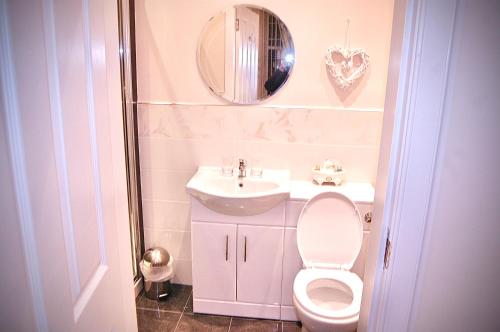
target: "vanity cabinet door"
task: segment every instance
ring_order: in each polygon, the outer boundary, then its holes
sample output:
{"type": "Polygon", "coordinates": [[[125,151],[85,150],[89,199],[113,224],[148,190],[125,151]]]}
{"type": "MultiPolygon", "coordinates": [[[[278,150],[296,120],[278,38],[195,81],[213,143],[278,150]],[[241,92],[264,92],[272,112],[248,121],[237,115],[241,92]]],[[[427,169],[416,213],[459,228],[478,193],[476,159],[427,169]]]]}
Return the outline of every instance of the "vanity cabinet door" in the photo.
{"type": "Polygon", "coordinates": [[[244,302],[266,304],[280,304],[281,296],[282,263],[283,251],[283,235],[284,229],[280,227],[238,225],[238,229],[237,254],[238,258],[237,263],[237,301],[244,302]]]}
{"type": "Polygon", "coordinates": [[[237,226],[232,224],[223,224],[199,222],[192,222],[192,257],[193,261],[192,268],[193,290],[193,297],[196,299],[206,299],[228,301],[236,301],[236,238],[237,226]]]}

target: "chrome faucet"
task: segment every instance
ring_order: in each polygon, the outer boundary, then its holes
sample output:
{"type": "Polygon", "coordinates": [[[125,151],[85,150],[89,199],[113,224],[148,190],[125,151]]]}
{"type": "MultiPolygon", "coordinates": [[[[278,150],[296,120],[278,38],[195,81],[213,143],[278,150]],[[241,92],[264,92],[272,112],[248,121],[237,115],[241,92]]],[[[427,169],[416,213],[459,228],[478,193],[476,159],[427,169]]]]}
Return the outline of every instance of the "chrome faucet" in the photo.
{"type": "Polygon", "coordinates": [[[247,164],[246,160],[242,159],[239,159],[239,171],[238,178],[242,178],[246,177],[246,168],[247,164]]]}

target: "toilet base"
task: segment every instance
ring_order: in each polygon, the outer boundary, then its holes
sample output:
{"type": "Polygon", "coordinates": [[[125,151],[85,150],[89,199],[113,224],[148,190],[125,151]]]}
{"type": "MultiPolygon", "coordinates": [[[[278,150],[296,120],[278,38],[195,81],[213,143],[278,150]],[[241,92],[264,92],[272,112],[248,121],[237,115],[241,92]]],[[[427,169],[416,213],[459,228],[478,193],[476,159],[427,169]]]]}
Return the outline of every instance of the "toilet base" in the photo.
{"type": "MultiPolygon", "coordinates": [[[[323,331],[325,332],[356,332],[357,329],[355,327],[354,329],[348,328],[349,329],[341,328],[335,328],[327,330],[323,331]]],[[[313,332],[304,327],[304,325],[302,325],[302,327],[300,330],[300,332],[313,332]]],[[[322,330],[321,332],[323,332],[322,330]]]]}
{"type": "Polygon", "coordinates": [[[352,329],[354,328],[336,327],[338,328],[332,327],[325,330],[321,330],[313,331],[309,330],[303,325],[302,324],[301,332],[356,332],[357,330],[356,328],[352,329]]]}
{"type": "Polygon", "coordinates": [[[301,332],[354,332],[357,330],[358,320],[358,316],[354,317],[350,319],[334,321],[312,316],[303,309],[300,304],[294,296],[294,303],[297,315],[302,324],[301,332]]]}

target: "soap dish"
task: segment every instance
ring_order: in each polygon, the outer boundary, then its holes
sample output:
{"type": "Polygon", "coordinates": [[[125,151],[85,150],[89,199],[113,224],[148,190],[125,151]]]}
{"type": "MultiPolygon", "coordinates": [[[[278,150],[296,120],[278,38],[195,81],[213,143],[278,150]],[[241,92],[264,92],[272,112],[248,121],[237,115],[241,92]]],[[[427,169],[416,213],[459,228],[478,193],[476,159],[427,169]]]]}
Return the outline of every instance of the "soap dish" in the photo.
{"type": "Polygon", "coordinates": [[[312,175],[313,179],[316,183],[320,185],[325,184],[333,184],[337,186],[343,182],[345,178],[346,171],[342,169],[338,170],[320,168],[315,166],[312,170],[312,175]]]}

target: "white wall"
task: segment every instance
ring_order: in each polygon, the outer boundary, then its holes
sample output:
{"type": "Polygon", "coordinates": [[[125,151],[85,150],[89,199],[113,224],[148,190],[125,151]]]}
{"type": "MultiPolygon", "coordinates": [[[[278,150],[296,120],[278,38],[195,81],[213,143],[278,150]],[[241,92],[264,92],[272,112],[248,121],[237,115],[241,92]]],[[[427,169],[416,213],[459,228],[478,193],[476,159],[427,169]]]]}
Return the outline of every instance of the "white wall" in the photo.
{"type": "Polygon", "coordinates": [[[323,1],[247,1],[265,7],[277,14],[286,24],[292,35],[296,49],[296,64],[290,78],[282,90],[261,105],[255,106],[229,105],[210,93],[199,75],[196,63],[196,49],[199,35],[208,19],[220,10],[238,2],[234,1],[162,1],[137,1],[136,8],[137,70],[138,80],[140,154],[146,246],[161,245],[173,253],[179,263],[177,282],[190,283],[190,268],[191,264],[190,241],[189,204],[183,187],[199,165],[218,165],[226,154],[249,159],[258,158],[264,167],[290,168],[293,179],[310,179],[310,167],[326,158],[339,159],[347,171],[349,181],[375,182],[388,60],[393,0],[323,1]],[[330,45],[344,43],[345,25],[349,17],[351,30],[351,47],[363,47],[370,56],[372,66],[354,90],[346,92],[335,89],[327,75],[323,56],[330,45]],[[180,103],[185,105],[165,105],[165,103],[180,103]]]}
{"type": "MultiPolygon", "coordinates": [[[[383,108],[392,16],[393,0],[378,0],[374,1],[360,0],[355,1],[325,0],[304,1],[270,0],[259,1],[253,0],[245,3],[263,6],[278,15],[289,29],[295,45],[296,65],[285,89],[280,90],[267,104],[278,105],[337,106],[357,108],[383,108]],[[334,44],[344,45],[346,19],[350,19],[351,47],[363,47],[369,54],[372,65],[364,80],[360,83],[360,87],[349,96],[339,97],[327,76],[323,58],[328,47],[334,44]]],[[[169,0],[147,0],[136,2],[137,64],[139,101],[154,102],[168,101],[225,104],[221,100],[213,96],[200,77],[196,64],[196,52],[199,36],[209,18],[228,6],[242,2],[231,0],[192,1],[169,0]]]]}
{"type": "Polygon", "coordinates": [[[500,294],[498,284],[500,273],[500,180],[499,173],[500,157],[498,144],[500,140],[500,99],[499,88],[500,66],[497,62],[500,58],[500,4],[496,1],[459,1],[451,50],[451,60],[446,94],[444,123],[440,140],[438,163],[431,202],[431,211],[418,280],[411,327],[412,331],[500,331],[500,294]]]}

